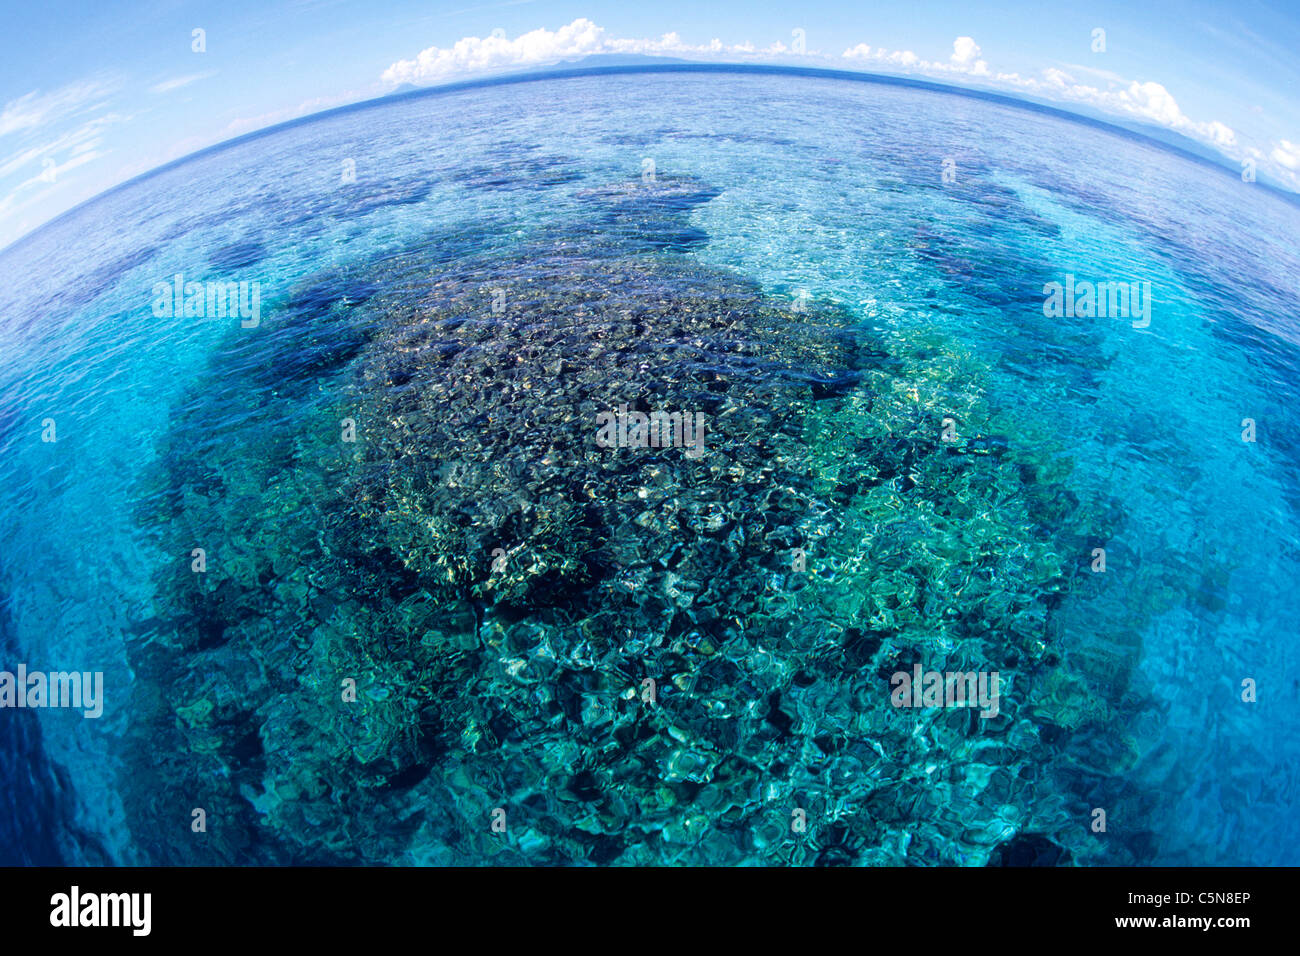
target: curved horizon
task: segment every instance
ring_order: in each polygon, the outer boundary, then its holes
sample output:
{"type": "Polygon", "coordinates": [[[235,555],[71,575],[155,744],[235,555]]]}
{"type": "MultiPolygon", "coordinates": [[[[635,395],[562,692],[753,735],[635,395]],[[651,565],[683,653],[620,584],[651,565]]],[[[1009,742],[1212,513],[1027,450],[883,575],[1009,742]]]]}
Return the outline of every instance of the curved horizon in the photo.
{"type": "MultiPolygon", "coordinates": [[[[377,108],[396,102],[434,97],[463,91],[509,85],[607,75],[698,73],[799,76],[809,78],[894,86],[979,100],[1051,116],[1145,144],[1236,178],[1231,166],[1125,126],[1024,97],[926,79],[862,71],[752,63],[713,63],[681,61],[675,62],[565,68],[544,67],[526,72],[481,77],[390,93],[318,111],[270,125],[206,146],[164,163],[107,188],[37,226],[0,249],[1,256],[112,194],[202,157],[216,154],[238,145],[335,116],[377,108]]],[[[1300,195],[1259,180],[1252,185],[1266,190],[1277,199],[1300,208],[1300,195]]]]}

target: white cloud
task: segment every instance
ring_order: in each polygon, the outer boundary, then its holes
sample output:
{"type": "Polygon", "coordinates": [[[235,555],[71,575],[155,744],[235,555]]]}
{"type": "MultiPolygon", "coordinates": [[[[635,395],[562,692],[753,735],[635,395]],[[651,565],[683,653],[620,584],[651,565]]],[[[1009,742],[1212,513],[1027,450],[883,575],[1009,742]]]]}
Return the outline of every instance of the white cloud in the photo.
{"type": "Polygon", "coordinates": [[[97,160],[108,152],[103,145],[109,128],[130,118],[107,110],[109,98],[119,87],[118,82],[91,78],[49,92],[33,91],[6,103],[0,111],[0,217],[16,216],[52,197],[64,197],[76,192],[81,199],[95,190],[82,176],[65,179],[62,175],[97,160]]]}
{"type": "Polygon", "coordinates": [[[961,66],[973,66],[975,62],[979,60],[981,51],[979,45],[970,37],[958,37],[954,42],[954,52],[951,59],[954,64],[961,66]]]}
{"type": "Polygon", "coordinates": [[[102,81],[89,80],[67,85],[50,93],[33,91],[7,103],[0,112],[0,137],[25,130],[37,129],[95,108],[100,105],[115,89],[115,85],[102,81]]]}
{"type": "Polygon", "coordinates": [[[1206,137],[1217,145],[1224,147],[1236,145],[1237,141],[1235,131],[1226,125],[1218,121],[1211,121],[1198,126],[1205,131],[1206,137]]]}
{"type": "Polygon", "coordinates": [[[786,55],[792,52],[783,42],[777,40],[762,50],[747,42],[728,46],[715,37],[708,44],[694,45],[687,43],[674,31],[655,39],[609,37],[605,29],[585,18],[579,18],[556,30],[538,29],[511,39],[500,33],[486,37],[464,37],[450,47],[429,46],[413,58],[394,62],[382,75],[383,81],[392,85],[407,83],[420,84],[459,75],[545,64],[565,59],[600,54],[692,54],[697,56],[736,55],[786,55]]]}
{"type": "Polygon", "coordinates": [[[927,61],[910,50],[892,51],[882,48],[872,48],[866,44],[859,44],[844,51],[843,58],[874,61],[881,64],[899,66],[911,71],[937,73],[960,73],[978,76],[989,76],[988,63],[981,58],[981,48],[971,37],[958,37],[953,44],[953,52],[948,62],[927,61]]]}
{"type": "Polygon", "coordinates": [[[1290,170],[1297,170],[1300,166],[1300,144],[1296,144],[1286,140],[1280,140],[1269,154],[1271,159],[1290,170]]]}
{"type": "Polygon", "coordinates": [[[1111,71],[1092,66],[1088,66],[1077,64],[1063,64],[1070,70],[1083,73],[1101,78],[1111,82],[1123,84],[1127,81],[1121,76],[1111,71]]]}
{"type": "Polygon", "coordinates": [[[103,153],[92,150],[75,155],[62,164],[54,163],[8,192],[0,202],[0,215],[6,214],[15,207],[21,208],[31,202],[20,204],[19,201],[29,190],[59,182],[59,178],[65,173],[101,157],[103,153]]]}
{"type": "Polygon", "coordinates": [[[1047,85],[1058,90],[1063,90],[1074,85],[1074,79],[1072,75],[1056,68],[1045,68],[1043,72],[1047,85]]]}
{"type": "Polygon", "coordinates": [[[116,114],[106,114],[64,132],[53,139],[36,144],[23,146],[18,151],[0,159],[0,179],[10,176],[27,165],[59,153],[77,155],[98,149],[102,143],[105,131],[112,125],[121,121],[125,118],[116,114]]]}
{"type": "Polygon", "coordinates": [[[189,85],[200,80],[214,76],[216,72],[204,72],[177,77],[157,83],[149,88],[152,93],[159,94],[166,93],[189,85]]]}
{"type": "MultiPolygon", "coordinates": [[[[392,84],[417,82],[445,77],[453,74],[477,72],[545,62],[566,57],[592,54],[605,51],[604,30],[585,18],[580,18],[554,32],[544,29],[533,30],[512,40],[502,35],[495,35],[484,38],[466,37],[457,41],[451,48],[427,47],[412,60],[401,60],[391,65],[383,74],[382,79],[392,84]]],[[[664,41],[676,36],[670,33],[664,41]]]]}
{"type": "Polygon", "coordinates": [[[1120,97],[1125,106],[1138,115],[1168,126],[1178,126],[1188,121],[1172,96],[1165,87],[1158,83],[1148,81],[1141,83],[1134,81],[1120,97]]]}
{"type": "Polygon", "coordinates": [[[922,68],[929,68],[934,66],[916,55],[913,51],[890,51],[883,48],[872,48],[866,44],[861,43],[844,51],[843,57],[852,59],[869,60],[908,67],[918,66],[922,68]]]}
{"type": "Polygon", "coordinates": [[[1219,121],[1197,122],[1185,115],[1168,89],[1154,81],[1127,81],[1106,71],[1077,67],[1070,68],[1091,73],[1111,81],[1106,89],[1078,83],[1070,72],[1054,67],[1043,69],[1041,78],[1023,77],[1015,73],[992,73],[981,56],[982,50],[972,37],[958,37],[953,44],[953,52],[948,62],[932,62],[921,59],[910,51],[891,51],[862,44],[847,49],[842,57],[857,60],[868,60],[879,64],[901,66],[911,71],[935,74],[959,74],[1055,98],[1088,104],[1103,110],[1164,126],[1223,149],[1236,146],[1237,138],[1234,129],[1219,121]]]}
{"type": "Polygon", "coordinates": [[[1032,79],[1023,82],[1026,88],[1044,90],[1070,100],[1095,106],[1102,109],[1166,127],[1222,148],[1236,145],[1236,132],[1221,121],[1198,122],[1191,119],[1182,111],[1172,94],[1161,84],[1153,81],[1131,82],[1125,87],[1104,89],[1074,83],[1067,75],[1057,71],[1047,70],[1045,84],[1032,79]]]}

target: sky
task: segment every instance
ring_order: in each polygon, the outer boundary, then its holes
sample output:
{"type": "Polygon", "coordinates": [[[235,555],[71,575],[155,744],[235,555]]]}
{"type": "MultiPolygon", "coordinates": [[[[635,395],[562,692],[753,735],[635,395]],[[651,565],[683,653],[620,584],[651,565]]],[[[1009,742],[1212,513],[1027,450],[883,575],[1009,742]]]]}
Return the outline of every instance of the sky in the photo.
{"type": "Polygon", "coordinates": [[[1021,0],[882,3],[859,0],[772,5],[758,0],[607,2],[600,0],[509,0],[476,4],[461,0],[137,0],[126,2],[50,0],[35,4],[0,1],[0,248],[108,188],[202,148],[297,117],[391,92],[404,84],[437,85],[603,53],[654,54],[706,61],[778,63],[913,76],[1035,97],[1070,109],[1073,105],[1171,129],[1218,150],[1232,163],[1252,162],[1260,175],[1300,191],[1300,0],[1213,2],[1209,0],[1079,3],[1021,0]]]}

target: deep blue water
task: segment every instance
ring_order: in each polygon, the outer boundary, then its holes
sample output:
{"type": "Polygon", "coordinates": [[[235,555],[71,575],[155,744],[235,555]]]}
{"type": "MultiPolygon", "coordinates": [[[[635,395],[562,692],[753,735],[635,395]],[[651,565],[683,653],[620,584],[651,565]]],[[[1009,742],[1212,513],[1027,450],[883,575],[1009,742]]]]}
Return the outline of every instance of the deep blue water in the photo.
{"type": "Polygon", "coordinates": [[[17,862],[856,863],[1296,864],[1300,859],[1297,789],[1297,374],[1300,209],[1203,162],[1052,114],[927,90],[811,77],[696,73],[592,76],[466,89],[331,115],[206,153],[104,196],[0,254],[0,594],[8,596],[3,666],[104,671],[107,703],[99,721],[59,711],[0,711],[4,804],[0,860],[17,862]],[[710,453],[696,463],[672,451],[597,448],[594,415],[621,404],[708,412],[710,453]],[[1001,716],[892,708],[888,677],[915,664],[1001,672],[1001,716]],[[1150,283],[1151,320],[1045,317],[1043,286],[1067,278],[1150,283]],[[184,278],[259,283],[261,321],[156,315],[156,284],[184,278]],[[658,682],[654,707],[636,699],[646,675],[658,682]],[[191,832],[193,808],[207,810],[209,833],[191,832]],[[358,424],[358,443],[339,441],[344,417],[358,424]],[[340,701],[342,679],[357,681],[359,701],[340,701]],[[808,833],[790,832],[792,809],[807,813],[808,833]],[[505,835],[488,826],[495,807],[511,820],[505,835]],[[210,570],[189,569],[200,546],[210,570]]]}

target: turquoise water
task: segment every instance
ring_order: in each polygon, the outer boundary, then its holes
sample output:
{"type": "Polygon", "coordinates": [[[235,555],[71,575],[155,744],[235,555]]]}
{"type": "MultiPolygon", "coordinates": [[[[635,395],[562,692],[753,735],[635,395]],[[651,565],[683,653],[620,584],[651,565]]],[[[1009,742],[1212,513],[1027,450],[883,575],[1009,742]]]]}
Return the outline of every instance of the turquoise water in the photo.
{"type": "Polygon", "coordinates": [[[106,711],[98,721],[58,709],[0,713],[10,814],[0,826],[3,859],[144,862],[911,864],[1297,864],[1297,610],[1297,206],[1221,171],[1129,138],[1046,114],[930,91],[798,76],[668,75],[590,76],[459,91],[334,115],[209,152],[111,193],[0,254],[0,590],[5,666],[104,671],[106,711]],[[620,404],[708,413],[708,455],[596,446],[595,414],[620,404]],[[1000,672],[1000,716],[891,706],[889,676],[913,666],[1000,672]],[[1151,283],[1150,325],[1119,318],[1045,318],[1043,285],[1066,277],[1151,283]],[[154,285],[184,278],[259,283],[261,319],[158,317],[154,285]],[[209,570],[191,571],[191,548],[205,548],[209,570]]]}

